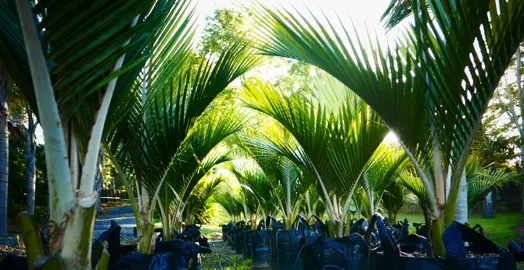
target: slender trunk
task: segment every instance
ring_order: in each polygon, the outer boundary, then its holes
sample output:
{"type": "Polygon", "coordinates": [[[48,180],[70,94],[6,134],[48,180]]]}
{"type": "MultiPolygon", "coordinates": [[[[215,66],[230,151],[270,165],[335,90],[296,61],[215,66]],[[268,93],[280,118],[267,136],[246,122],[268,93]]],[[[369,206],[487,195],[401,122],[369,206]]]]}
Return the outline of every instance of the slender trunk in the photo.
{"type": "Polygon", "coordinates": [[[69,220],[70,213],[75,208],[75,200],[71,180],[68,157],[63,130],[63,124],[60,118],[54,92],[42,50],[31,7],[28,1],[21,0],[16,1],[19,17],[23,32],[24,40],[34,88],[39,112],[40,120],[44,135],[45,143],[45,154],[47,163],[47,167],[50,209],[50,229],[49,234],[52,236],[49,245],[52,252],[58,251],[62,244],[60,243],[63,237],[63,231],[69,220]]]}
{"type": "Polygon", "coordinates": [[[466,172],[464,167],[460,183],[460,184],[458,196],[455,211],[454,219],[458,222],[464,224],[468,222],[468,198],[467,185],[466,172]]]}
{"type": "MultiPolygon", "coordinates": [[[[521,196],[521,211],[524,215],[524,179],[522,179],[520,180],[521,196]]],[[[522,143],[521,146],[521,156],[520,154],[521,162],[521,172],[524,173],[524,163],[523,165],[524,159],[524,143],[522,143]]],[[[522,136],[521,135],[521,140],[524,140],[524,137],[522,136]]]]}
{"type": "MultiPolygon", "coordinates": [[[[516,80],[517,90],[519,98],[519,108],[522,110],[524,107],[524,95],[522,87],[520,70],[521,64],[521,49],[519,45],[516,55],[516,80]]],[[[524,121],[521,116],[521,123],[518,123],[518,117],[517,119],[517,123],[514,123],[519,127],[520,135],[521,140],[524,140],[524,121]]],[[[521,180],[521,194],[522,206],[521,208],[523,214],[524,212],[524,180],[521,180]]],[[[524,168],[523,164],[524,160],[524,141],[521,144],[521,169],[524,173],[524,168]]]]}
{"type": "Polygon", "coordinates": [[[36,161],[36,152],[34,140],[34,132],[35,128],[32,111],[28,107],[28,127],[26,130],[26,164],[27,194],[27,207],[29,215],[34,215],[35,199],[35,185],[36,179],[35,175],[36,169],[35,165],[36,161]]]}
{"type": "Polygon", "coordinates": [[[430,216],[428,212],[428,209],[426,205],[424,204],[423,203],[422,207],[424,218],[427,230],[427,235],[423,235],[428,238],[428,255],[432,258],[434,253],[431,239],[431,224],[432,224],[430,216]]]}
{"type": "Polygon", "coordinates": [[[7,85],[7,75],[0,65],[0,236],[6,236],[8,232],[7,222],[8,212],[8,144],[7,105],[7,96],[8,92],[7,85]]]}
{"type": "Polygon", "coordinates": [[[308,214],[308,218],[311,218],[312,214],[311,204],[310,200],[309,193],[310,192],[306,191],[305,198],[307,206],[308,214]]]}

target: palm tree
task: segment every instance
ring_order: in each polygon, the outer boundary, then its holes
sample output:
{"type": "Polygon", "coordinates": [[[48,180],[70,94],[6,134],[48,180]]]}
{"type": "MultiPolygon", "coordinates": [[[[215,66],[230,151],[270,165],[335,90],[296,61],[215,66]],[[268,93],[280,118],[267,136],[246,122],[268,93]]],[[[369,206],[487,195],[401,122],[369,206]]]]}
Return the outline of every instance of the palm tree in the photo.
{"type": "MultiPolygon", "coordinates": [[[[389,187],[394,185],[399,175],[405,168],[407,161],[407,157],[402,149],[384,142],[380,145],[366,166],[362,181],[362,185],[367,197],[369,212],[368,218],[371,218],[372,215],[377,212],[385,195],[389,187]]],[[[396,215],[396,213],[391,213],[392,217],[396,215]]],[[[399,201],[402,202],[403,198],[399,201]]]]}
{"type": "Polygon", "coordinates": [[[332,75],[361,97],[380,116],[383,121],[398,137],[425,188],[432,222],[433,248],[437,254],[444,254],[444,248],[441,240],[444,224],[449,224],[453,221],[461,178],[470,148],[490,99],[503,73],[522,38],[524,20],[524,4],[520,1],[461,1],[445,2],[433,0],[421,1],[410,0],[411,9],[420,11],[415,17],[416,27],[411,27],[404,37],[395,42],[395,48],[384,49],[374,41],[370,50],[364,48],[358,35],[350,35],[348,31],[338,32],[330,21],[324,26],[316,18],[312,21],[288,11],[274,11],[261,7],[258,13],[260,48],[264,54],[292,58],[312,64],[332,75]],[[449,168],[450,186],[447,193],[443,168],[449,168]],[[433,20],[426,20],[430,12],[433,20]],[[427,5],[428,9],[418,8],[427,5]]]}
{"type": "Polygon", "coordinates": [[[398,213],[406,201],[408,194],[407,189],[402,185],[398,179],[397,180],[389,184],[386,188],[383,195],[382,200],[382,206],[385,210],[388,218],[392,223],[396,223],[398,213]]]}
{"type": "MultiPolygon", "coordinates": [[[[386,135],[388,129],[381,124],[377,115],[360,99],[350,92],[341,84],[326,77],[327,83],[321,85],[327,86],[324,93],[331,91],[325,96],[338,95],[340,101],[332,103],[325,99],[324,103],[319,102],[315,97],[300,95],[289,95],[276,89],[270,84],[256,80],[245,84],[245,91],[240,94],[245,106],[272,117],[288,130],[296,140],[297,145],[290,144],[290,140],[273,140],[274,148],[301,168],[303,172],[312,176],[318,181],[327,208],[327,212],[331,220],[332,232],[338,235],[342,235],[343,231],[342,223],[347,215],[354,190],[360,182],[367,163],[386,135]],[[342,213],[339,209],[338,203],[342,206],[342,213]]],[[[332,97],[331,101],[338,101],[332,97]]]]}
{"type": "MultiPolygon", "coordinates": [[[[271,194],[265,194],[268,202],[272,202],[273,206],[269,206],[269,209],[265,209],[264,217],[272,214],[271,211],[275,206],[282,215],[284,219],[286,228],[290,229],[295,217],[298,213],[303,196],[311,184],[311,182],[306,180],[305,176],[298,166],[279,152],[277,146],[272,142],[277,141],[291,143],[297,145],[292,135],[277,122],[265,116],[261,115],[255,128],[247,130],[235,136],[230,137],[229,143],[233,145],[239,146],[247,157],[251,158],[255,161],[257,166],[250,166],[251,170],[250,174],[258,175],[264,179],[268,183],[271,194]]],[[[261,185],[257,185],[258,189],[250,185],[250,190],[257,190],[265,188],[261,185]]],[[[242,178],[242,175],[238,175],[239,170],[236,170],[233,166],[233,172],[242,178]]]]}
{"type": "Polygon", "coordinates": [[[114,1],[109,4],[89,1],[77,1],[59,4],[39,1],[33,8],[27,0],[2,1],[0,11],[2,23],[0,29],[0,56],[17,86],[21,89],[39,118],[45,138],[45,154],[48,168],[50,212],[48,240],[48,248],[42,245],[30,216],[23,214],[19,216],[30,265],[40,256],[51,256],[45,266],[55,270],[60,257],[65,269],[90,268],[91,242],[97,194],[93,190],[101,141],[123,115],[114,113],[128,105],[129,92],[147,61],[149,70],[165,70],[183,57],[175,52],[187,50],[188,30],[191,14],[188,10],[189,3],[185,1],[114,1]]]}
{"type": "Polygon", "coordinates": [[[211,206],[213,199],[213,195],[217,193],[222,189],[224,189],[227,184],[225,179],[219,176],[211,176],[210,179],[198,182],[186,203],[186,206],[182,215],[184,220],[187,224],[191,224],[197,222],[203,222],[209,221],[209,217],[206,212],[211,206]]]}
{"type": "Polygon", "coordinates": [[[169,70],[143,70],[145,80],[136,84],[136,92],[130,102],[132,109],[114,129],[106,141],[114,158],[113,162],[119,165],[127,190],[131,191],[131,183],[137,182],[137,191],[148,196],[139,196],[141,202],[137,205],[133,203],[134,212],[137,219],[137,228],[140,251],[151,252],[150,240],[153,232],[153,215],[158,203],[164,218],[163,224],[168,225],[167,207],[174,199],[169,187],[174,187],[177,193],[182,191],[178,187],[185,187],[185,197],[190,195],[192,184],[179,184],[187,181],[194,184],[202,177],[191,178],[203,159],[218,143],[241,127],[246,116],[234,108],[226,109],[211,102],[232,82],[256,64],[258,58],[252,54],[244,40],[239,39],[232,44],[215,59],[203,59],[196,68],[183,62],[188,58],[189,53],[182,51],[184,59],[169,70]]]}
{"type": "MultiPolygon", "coordinates": [[[[174,165],[167,177],[166,186],[170,186],[159,196],[159,208],[161,213],[164,231],[167,239],[171,238],[170,232],[171,228],[182,229],[182,222],[187,222],[188,216],[183,214],[195,209],[190,200],[193,196],[201,187],[202,183],[201,181],[210,175],[216,166],[233,160],[229,151],[219,150],[220,144],[220,140],[237,130],[243,122],[232,110],[227,110],[219,115],[222,117],[206,118],[201,123],[213,123],[211,124],[205,124],[206,128],[198,128],[191,136],[193,143],[192,149],[202,149],[196,152],[189,151],[195,155],[186,156],[180,155],[176,158],[182,161],[179,166],[174,165]],[[172,213],[170,220],[168,213],[172,213]]],[[[208,188],[212,186],[206,185],[208,188]]]]}

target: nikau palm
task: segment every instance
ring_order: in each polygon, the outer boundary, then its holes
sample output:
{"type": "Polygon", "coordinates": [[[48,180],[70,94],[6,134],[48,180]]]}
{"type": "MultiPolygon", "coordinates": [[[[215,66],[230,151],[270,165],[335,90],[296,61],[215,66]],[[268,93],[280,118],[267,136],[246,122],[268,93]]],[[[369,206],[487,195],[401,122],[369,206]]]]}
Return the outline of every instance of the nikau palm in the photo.
{"type": "Polygon", "coordinates": [[[293,136],[298,144],[290,144],[290,140],[273,139],[274,148],[281,154],[295,163],[306,173],[318,181],[330,219],[331,233],[342,236],[343,232],[342,222],[346,219],[353,193],[360,182],[366,166],[371,157],[387,134],[387,128],[381,124],[377,115],[360,99],[346,90],[340,83],[328,84],[331,88],[321,89],[332,94],[342,94],[342,101],[334,104],[322,103],[310,96],[292,95],[288,96],[274,88],[269,84],[257,80],[246,84],[241,97],[246,106],[263,113],[273,118],[285,127],[293,136]],[[338,208],[340,203],[342,211],[338,208]]]}
{"type": "MultiPolygon", "coordinates": [[[[109,6],[106,2],[77,1],[58,4],[40,0],[33,9],[28,1],[3,1],[0,16],[4,22],[0,29],[2,52],[1,56],[16,83],[24,93],[38,116],[44,133],[50,204],[48,247],[44,247],[29,216],[25,213],[19,216],[27,251],[30,268],[34,266],[36,257],[40,257],[37,263],[45,268],[57,269],[59,263],[68,269],[85,269],[91,266],[91,242],[97,193],[93,190],[101,142],[110,127],[103,128],[107,123],[116,124],[119,118],[114,115],[116,107],[124,105],[132,84],[136,81],[138,74],[148,59],[154,59],[152,44],[158,42],[166,29],[178,29],[174,16],[185,17],[184,12],[178,12],[180,7],[187,7],[187,2],[161,1],[113,1],[109,6]]],[[[182,28],[176,41],[188,39],[182,28]]],[[[162,65],[164,61],[156,61],[150,65],[157,67],[162,65]]],[[[172,60],[169,56],[164,59],[172,60]]]]}
{"type": "Polygon", "coordinates": [[[362,98],[381,118],[390,129],[396,133],[424,186],[427,193],[429,211],[432,221],[433,247],[436,254],[445,254],[441,236],[445,224],[449,225],[453,220],[460,182],[466,160],[483,114],[494,91],[516,48],[522,40],[524,28],[524,1],[416,1],[408,3],[415,12],[416,27],[411,27],[404,37],[395,42],[395,48],[384,49],[375,42],[371,50],[364,49],[358,35],[350,35],[348,30],[338,34],[331,22],[323,25],[316,19],[312,22],[304,17],[285,11],[274,11],[261,7],[258,13],[260,48],[264,54],[292,58],[312,64],[331,74],[362,98]],[[446,174],[450,176],[449,192],[446,191],[446,174]],[[426,4],[428,9],[417,7],[426,4]]]}
{"type": "MultiPolygon", "coordinates": [[[[250,51],[242,39],[231,44],[217,59],[204,59],[196,69],[190,65],[184,65],[181,71],[174,71],[151,81],[162,83],[154,84],[148,83],[137,86],[148,93],[145,104],[141,101],[139,92],[135,100],[134,111],[127,116],[115,129],[107,141],[115,158],[115,163],[120,164],[126,184],[130,186],[135,181],[142,187],[139,191],[150,195],[144,196],[140,205],[134,205],[140,249],[143,252],[151,252],[151,240],[153,229],[153,215],[158,202],[162,215],[164,225],[170,224],[168,215],[169,207],[175,196],[169,187],[173,185],[176,194],[182,192],[183,196],[182,201],[187,199],[193,186],[203,175],[197,177],[192,174],[198,173],[199,167],[206,156],[221,140],[238,130],[243,122],[243,115],[234,109],[209,108],[212,102],[229,84],[248,70],[256,63],[257,59],[250,51]]],[[[157,76],[158,72],[146,76],[157,76]]],[[[179,215],[182,211],[174,214],[179,215]]]]}

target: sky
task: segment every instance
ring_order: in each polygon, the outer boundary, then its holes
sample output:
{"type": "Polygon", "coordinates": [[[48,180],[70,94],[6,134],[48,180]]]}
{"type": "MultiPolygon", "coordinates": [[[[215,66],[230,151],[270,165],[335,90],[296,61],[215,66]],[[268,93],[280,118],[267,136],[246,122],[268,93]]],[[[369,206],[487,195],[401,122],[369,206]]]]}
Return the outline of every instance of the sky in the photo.
{"type": "MultiPolygon", "coordinates": [[[[308,8],[317,16],[322,16],[323,11],[329,19],[333,21],[337,21],[336,15],[338,15],[345,26],[350,28],[352,20],[359,33],[376,32],[378,37],[384,41],[386,36],[390,38],[395,37],[400,30],[392,30],[387,35],[385,30],[380,22],[380,17],[389,4],[390,0],[295,0],[258,0],[259,3],[270,8],[295,8],[303,15],[308,15],[308,8]]],[[[244,5],[248,6],[257,2],[254,0],[199,0],[196,13],[200,14],[197,24],[202,28],[205,22],[205,16],[212,15],[215,9],[224,8],[233,8],[236,6],[244,5]]]]}

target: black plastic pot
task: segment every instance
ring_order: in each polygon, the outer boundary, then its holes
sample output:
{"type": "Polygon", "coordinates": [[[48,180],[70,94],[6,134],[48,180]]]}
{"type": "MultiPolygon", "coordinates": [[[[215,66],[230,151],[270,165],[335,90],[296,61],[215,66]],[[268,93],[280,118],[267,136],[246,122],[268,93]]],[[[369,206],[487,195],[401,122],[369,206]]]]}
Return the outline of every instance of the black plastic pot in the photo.
{"type": "Polygon", "coordinates": [[[370,259],[369,247],[364,239],[361,235],[355,233],[342,238],[326,238],[322,236],[310,236],[303,239],[304,244],[301,248],[301,261],[303,270],[343,269],[369,269],[371,264],[370,259]]]}
{"type": "Polygon", "coordinates": [[[235,253],[244,255],[243,254],[245,246],[245,237],[248,232],[249,231],[243,230],[242,230],[238,232],[235,237],[235,253]]]}
{"type": "Polygon", "coordinates": [[[454,222],[451,226],[446,229],[443,235],[443,239],[447,257],[446,259],[447,269],[458,269],[463,270],[467,269],[480,270],[511,270],[516,269],[516,263],[511,253],[507,250],[497,245],[483,235],[483,231],[481,227],[476,226],[472,229],[460,223],[454,222]],[[479,228],[479,233],[474,229],[479,228]],[[467,248],[463,243],[468,243],[467,248]]]}
{"type": "Polygon", "coordinates": [[[244,243],[243,254],[243,258],[246,259],[251,258],[252,254],[252,234],[257,231],[252,230],[248,230],[244,236],[244,243]]]}
{"type": "Polygon", "coordinates": [[[377,214],[372,217],[369,223],[369,227],[366,236],[366,240],[370,245],[371,249],[371,269],[384,269],[401,270],[422,269],[437,270],[446,269],[445,267],[444,260],[440,258],[414,257],[408,257],[400,256],[400,248],[391,233],[387,228],[383,221],[383,218],[377,214]],[[371,237],[371,232],[376,224],[379,243],[373,243],[369,241],[371,237]]]}
{"type": "Polygon", "coordinates": [[[28,262],[26,257],[17,256],[12,254],[8,254],[0,263],[0,269],[4,270],[17,270],[28,269],[28,262]]]}
{"type": "Polygon", "coordinates": [[[303,216],[299,215],[295,219],[289,231],[278,231],[275,235],[275,242],[277,259],[276,263],[277,269],[301,269],[301,261],[300,256],[302,249],[301,243],[304,243],[309,237],[327,233],[327,227],[319,218],[315,216],[317,220],[311,227],[308,222],[303,216]]]}
{"type": "Polygon", "coordinates": [[[270,267],[270,240],[272,231],[268,230],[258,230],[250,233],[251,239],[251,249],[252,269],[266,269],[270,267]]]}
{"type": "Polygon", "coordinates": [[[339,269],[366,270],[370,268],[370,257],[369,248],[362,236],[358,234],[352,234],[346,237],[333,239],[331,238],[325,240],[322,246],[321,257],[321,269],[339,269]]]}
{"type": "Polygon", "coordinates": [[[511,270],[516,269],[516,265],[510,253],[506,250],[498,246],[478,232],[464,225],[455,222],[444,231],[443,239],[446,250],[447,258],[428,258],[424,256],[419,256],[413,255],[412,257],[400,256],[400,252],[408,252],[403,247],[415,248],[417,245],[424,246],[423,236],[416,236],[420,241],[406,241],[409,245],[399,246],[394,238],[383,223],[381,215],[375,215],[370,222],[369,232],[376,223],[380,244],[371,251],[371,269],[390,269],[394,270],[429,269],[435,270],[446,269],[469,270],[511,270]],[[469,243],[466,248],[465,242],[469,243]]]}
{"type": "Polygon", "coordinates": [[[97,240],[93,243],[92,248],[92,252],[91,259],[92,265],[96,265],[102,254],[103,250],[103,242],[107,240],[108,246],[108,251],[110,255],[109,265],[115,264],[117,261],[121,253],[120,250],[120,235],[121,227],[113,219],[109,228],[101,234],[97,240]]]}
{"type": "Polygon", "coordinates": [[[229,233],[233,230],[233,226],[234,227],[232,222],[227,223],[229,224],[221,225],[222,229],[222,240],[224,241],[228,241],[229,236],[230,237],[229,233]]]}
{"type": "Polygon", "coordinates": [[[212,251],[207,247],[203,247],[191,242],[178,239],[177,240],[165,241],[156,241],[154,254],[148,255],[137,252],[130,252],[120,258],[116,264],[110,265],[109,269],[135,269],[139,270],[144,269],[199,269],[200,265],[199,266],[198,254],[205,253],[209,253],[212,251]]]}

